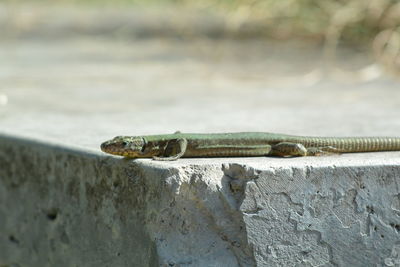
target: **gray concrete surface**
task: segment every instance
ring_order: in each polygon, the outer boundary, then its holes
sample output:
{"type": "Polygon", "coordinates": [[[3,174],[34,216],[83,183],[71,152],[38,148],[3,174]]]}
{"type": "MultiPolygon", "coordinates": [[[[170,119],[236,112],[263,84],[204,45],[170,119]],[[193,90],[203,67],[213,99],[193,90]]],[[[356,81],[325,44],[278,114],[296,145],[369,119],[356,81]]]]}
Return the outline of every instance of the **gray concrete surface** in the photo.
{"type": "Polygon", "coordinates": [[[161,38],[143,39],[79,35],[75,37],[39,39],[26,36],[0,39],[0,266],[316,266],[400,266],[400,188],[400,152],[372,153],[289,159],[265,158],[182,159],[176,162],[156,162],[149,160],[126,160],[103,154],[99,151],[99,143],[116,135],[134,135],[180,131],[189,132],[266,131],[313,135],[400,135],[400,98],[399,81],[383,76],[378,66],[357,71],[372,62],[365,55],[351,50],[339,50],[337,66],[346,71],[327,72],[318,47],[307,43],[282,43],[264,40],[187,39],[161,38]]]}

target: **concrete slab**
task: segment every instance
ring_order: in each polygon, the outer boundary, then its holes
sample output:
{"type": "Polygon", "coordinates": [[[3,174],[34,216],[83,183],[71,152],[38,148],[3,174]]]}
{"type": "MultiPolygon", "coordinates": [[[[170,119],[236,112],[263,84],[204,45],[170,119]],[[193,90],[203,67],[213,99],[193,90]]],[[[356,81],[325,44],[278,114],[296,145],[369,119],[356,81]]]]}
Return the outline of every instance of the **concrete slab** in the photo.
{"type": "MultiPolygon", "coordinates": [[[[259,158],[185,159],[174,162],[156,162],[149,160],[126,160],[103,154],[99,151],[99,143],[116,135],[138,135],[181,131],[188,132],[265,131],[312,135],[400,135],[400,94],[398,81],[380,75],[364,76],[351,72],[347,77],[327,75],[318,48],[305,43],[280,43],[258,40],[237,41],[201,39],[184,40],[170,39],[153,39],[93,38],[81,36],[76,38],[42,40],[32,39],[16,40],[8,39],[0,41],[0,198],[0,265],[11,266],[248,266],[394,266],[399,263],[400,188],[400,152],[358,154],[295,159],[259,158]]],[[[344,50],[339,52],[339,66],[350,71],[371,62],[362,54],[344,50]]]]}

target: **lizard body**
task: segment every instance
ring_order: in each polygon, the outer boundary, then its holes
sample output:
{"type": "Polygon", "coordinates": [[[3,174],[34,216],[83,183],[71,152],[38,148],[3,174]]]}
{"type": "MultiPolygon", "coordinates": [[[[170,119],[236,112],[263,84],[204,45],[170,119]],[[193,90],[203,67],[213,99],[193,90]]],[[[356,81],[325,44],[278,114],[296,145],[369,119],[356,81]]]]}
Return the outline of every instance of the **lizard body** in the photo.
{"type": "Polygon", "coordinates": [[[209,157],[262,156],[281,156],[285,157],[294,156],[312,156],[330,153],[376,152],[379,151],[391,151],[400,150],[400,137],[320,137],[287,135],[283,134],[252,132],[232,133],[217,133],[209,134],[183,133],[178,132],[173,134],[138,136],[118,136],[101,144],[101,150],[107,153],[128,157],[137,158],[153,158],[157,160],[175,160],[182,157],[209,157]]]}

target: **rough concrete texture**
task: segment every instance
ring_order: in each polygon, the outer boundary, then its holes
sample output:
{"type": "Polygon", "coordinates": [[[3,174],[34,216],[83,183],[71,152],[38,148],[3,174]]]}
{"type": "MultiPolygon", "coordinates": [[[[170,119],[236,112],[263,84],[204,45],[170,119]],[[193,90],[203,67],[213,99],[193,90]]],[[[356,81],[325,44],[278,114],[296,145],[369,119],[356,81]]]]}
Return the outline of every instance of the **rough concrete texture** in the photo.
{"type": "MultiPolygon", "coordinates": [[[[116,135],[132,135],[183,132],[262,131],[312,135],[400,135],[400,82],[384,76],[377,65],[357,71],[371,63],[365,55],[349,50],[339,50],[337,64],[341,71],[327,71],[316,46],[305,43],[285,43],[262,40],[214,40],[206,38],[181,39],[167,38],[140,39],[109,36],[62,35],[54,29],[46,38],[17,33],[11,38],[0,37],[0,266],[318,266],[400,266],[400,260],[400,152],[373,153],[290,159],[262,158],[182,159],[175,162],[156,162],[149,160],[126,160],[102,154],[99,150],[99,143],[116,135]]],[[[24,33],[36,33],[35,28],[24,33]]]]}

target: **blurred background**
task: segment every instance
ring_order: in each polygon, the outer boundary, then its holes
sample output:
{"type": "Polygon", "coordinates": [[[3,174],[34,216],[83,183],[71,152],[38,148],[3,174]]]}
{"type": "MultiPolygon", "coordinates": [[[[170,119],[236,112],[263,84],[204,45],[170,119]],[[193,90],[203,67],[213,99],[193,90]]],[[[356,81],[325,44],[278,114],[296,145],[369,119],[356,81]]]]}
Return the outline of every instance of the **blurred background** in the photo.
{"type": "MultiPolygon", "coordinates": [[[[255,130],[310,134],[397,134],[400,126],[399,118],[400,34],[400,1],[390,0],[180,0],[1,0],[0,6],[0,120],[3,130],[18,131],[60,140],[67,135],[93,136],[99,133],[104,135],[185,131],[244,131],[255,130]]],[[[92,139],[80,140],[81,144],[92,144],[92,139]]]]}
{"type": "Polygon", "coordinates": [[[368,54],[388,72],[399,75],[400,17],[400,2],[396,0],[326,0],[319,1],[307,0],[205,0],[201,1],[189,0],[116,0],[112,1],[100,0],[2,0],[0,12],[2,37],[63,37],[81,34],[104,35],[115,37],[130,37],[158,35],[186,38],[202,37],[207,38],[233,38],[237,39],[266,38],[283,41],[290,39],[301,39],[323,46],[325,59],[333,61],[337,47],[344,45],[363,50],[368,54]]]}

